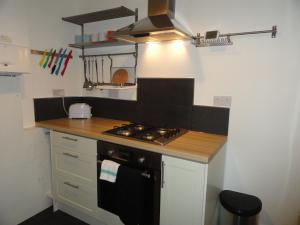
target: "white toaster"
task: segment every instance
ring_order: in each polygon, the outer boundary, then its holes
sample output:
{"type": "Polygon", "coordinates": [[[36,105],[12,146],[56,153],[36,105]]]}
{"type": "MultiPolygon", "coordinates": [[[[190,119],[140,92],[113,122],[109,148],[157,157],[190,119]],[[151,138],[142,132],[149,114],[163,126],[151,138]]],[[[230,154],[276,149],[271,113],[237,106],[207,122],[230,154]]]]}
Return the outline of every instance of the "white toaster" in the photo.
{"type": "Polygon", "coordinates": [[[92,117],[91,110],[91,106],[87,105],[89,104],[81,103],[75,103],[77,104],[72,104],[69,108],[69,118],[72,119],[90,119],[92,117]]]}

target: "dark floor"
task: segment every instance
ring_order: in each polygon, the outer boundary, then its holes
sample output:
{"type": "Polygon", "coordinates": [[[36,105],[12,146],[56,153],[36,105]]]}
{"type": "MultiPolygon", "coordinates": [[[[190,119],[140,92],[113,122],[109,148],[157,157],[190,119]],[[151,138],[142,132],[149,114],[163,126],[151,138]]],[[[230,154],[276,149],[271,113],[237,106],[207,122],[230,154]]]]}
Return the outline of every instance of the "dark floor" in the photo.
{"type": "Polygon", "coordinates": [[[31,218],[19,224],[20,225],[89,225],[85,223],[61,211],[56,211],[54,214],[52,207],[49,208],[31,218]]]}

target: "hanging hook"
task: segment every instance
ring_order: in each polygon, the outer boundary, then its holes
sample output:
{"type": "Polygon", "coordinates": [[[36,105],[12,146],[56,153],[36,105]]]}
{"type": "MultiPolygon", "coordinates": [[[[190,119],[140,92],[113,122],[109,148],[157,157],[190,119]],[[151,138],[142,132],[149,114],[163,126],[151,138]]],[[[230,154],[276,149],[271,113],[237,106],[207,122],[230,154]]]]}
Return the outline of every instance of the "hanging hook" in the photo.
{"type": "Polygon", "coordinates": [[[113,60],[112,58],[109,54],[108,57],[110,61],[110,82],[112,82],[112,74],[113,60]]]}
{"type": "Polygon", "coordinates": [[[277,34],[277,26],[273,26],[272,29],[272,38],[276,38],[277,34]]]}

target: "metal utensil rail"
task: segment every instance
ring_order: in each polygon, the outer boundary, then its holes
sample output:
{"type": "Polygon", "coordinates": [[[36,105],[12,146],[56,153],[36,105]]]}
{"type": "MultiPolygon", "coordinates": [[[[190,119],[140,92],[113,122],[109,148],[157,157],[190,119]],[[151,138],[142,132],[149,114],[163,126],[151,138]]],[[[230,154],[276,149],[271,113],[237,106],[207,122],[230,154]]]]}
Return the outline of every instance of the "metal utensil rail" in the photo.
{"type": "MultiPolygon", "coordinates": [[[[137,68],[138,60],[138,46],[136,43],[135,47],[135,51],[131,52],[118,53],[106,54],[100,54],[84,55],[78,56],[83,59],[84,63],[85,61],[89,61],[92,59],[96,60],[97,58],[101,57],[102,59],[102,67],[103,65],[103,57],[108,57],[108,58],[110,61],[110,72],[109,70],[110,76],[110,82],[108,83],[103,81],[103,69],[102,72],[102,82],[100,83],[98,82],[93,85],[99,89],[101,89],[101,87],[109,86],[114,87],[121,87],[119,88],[128,87],[132,87],[136,86],[137,80],[136,72],[137,68]],[[135,62],[134,66],[130,67],[121,67],[124,68],[133,68],[134,72],[134,83],[126,83],[120,86],[116,86],[118,85],[112,83],[112,74],[113,62],[113,58],[111,58],[115,56],[132,56],[135,58],[135,62]]],[[[86,88],[85,85],[84,88],[86,88]]]]}
{"type": "Polygon", "coordinates": [[[193,44],[197,47],[201,47],[220,46],[233,45],[233,42],[231,41],[231,37],[236,36],[251,35],[258,34],[271,33],[271,38],[276,38],[278,31],[277,26],[273,26],[272,29],[268,30],[253,31],[247,32],[243,32],[229,33],[221,34],[215,39],[206,39],[205,36],[201,36],[199,32],[196,36],[194,36],[192,37],[193,41],[193,44]]]}

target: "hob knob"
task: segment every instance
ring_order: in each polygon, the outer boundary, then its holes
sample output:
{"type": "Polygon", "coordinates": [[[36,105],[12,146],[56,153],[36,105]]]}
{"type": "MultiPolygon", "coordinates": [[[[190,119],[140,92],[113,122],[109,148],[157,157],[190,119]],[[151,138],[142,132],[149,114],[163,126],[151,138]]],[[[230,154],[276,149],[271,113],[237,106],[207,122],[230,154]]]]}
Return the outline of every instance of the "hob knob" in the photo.
{"type": "Polygon", "coordinates": [[[114,154],[114,150],[110,150],[106,153],[108,153],[108,156],[112,156],[114,154]]]}
{"type": "Polygon", "coordinates": [[[138,159],[138,161],[140,164],[144,164],[145,160],[146,160],[145,157],[142,157],[138,159]]]}

